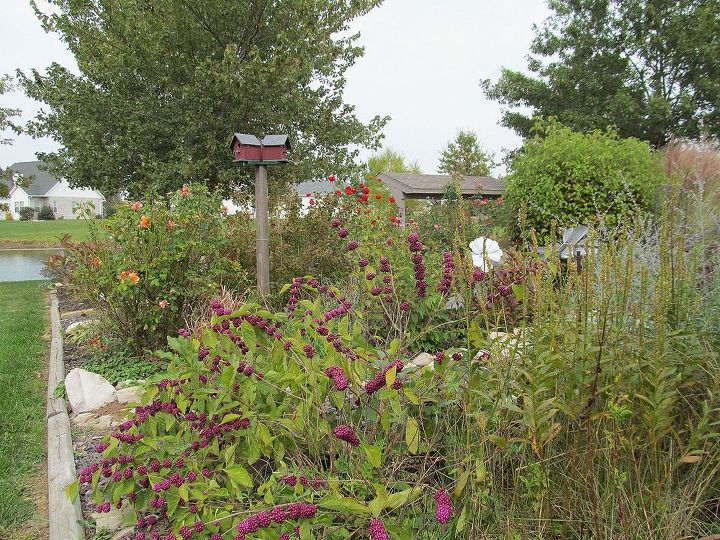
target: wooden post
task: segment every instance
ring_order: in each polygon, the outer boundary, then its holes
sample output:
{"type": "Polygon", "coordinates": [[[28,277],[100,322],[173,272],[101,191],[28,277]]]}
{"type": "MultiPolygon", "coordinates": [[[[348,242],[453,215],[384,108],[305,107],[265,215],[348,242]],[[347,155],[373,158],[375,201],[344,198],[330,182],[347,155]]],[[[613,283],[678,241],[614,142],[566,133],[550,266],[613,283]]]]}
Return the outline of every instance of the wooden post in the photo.
{"type": "Polygon", "coordinates": [[[267,167],[264,164],[256,165],[255,178],[255,209],[256,241],[256,263],[257,283],[260,294],[264,296],[269,295],[269,223],[267,167]]]}

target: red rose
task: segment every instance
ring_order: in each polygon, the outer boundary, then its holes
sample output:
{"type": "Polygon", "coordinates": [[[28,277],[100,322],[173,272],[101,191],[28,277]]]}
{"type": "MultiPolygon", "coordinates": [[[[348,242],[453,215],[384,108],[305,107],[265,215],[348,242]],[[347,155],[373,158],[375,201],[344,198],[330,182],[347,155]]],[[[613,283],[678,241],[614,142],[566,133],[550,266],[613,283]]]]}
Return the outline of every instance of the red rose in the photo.
{"type": "Polygon", "coordinates": [[[392,195],[389,199],[390,204],[391,203],[395,203],[395,199],[392,195]]]}

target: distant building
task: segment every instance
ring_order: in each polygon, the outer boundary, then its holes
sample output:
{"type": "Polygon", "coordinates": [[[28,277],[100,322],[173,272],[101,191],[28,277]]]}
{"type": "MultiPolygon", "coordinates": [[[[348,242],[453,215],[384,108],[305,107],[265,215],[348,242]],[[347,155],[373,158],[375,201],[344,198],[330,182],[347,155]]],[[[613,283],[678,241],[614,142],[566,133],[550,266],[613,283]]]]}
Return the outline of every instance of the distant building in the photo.
{"type": "Polygon", "coordinates": [[[8,182],[9,194],[7,198],[0,200],[0,204],[6,204],[15,219],[20,219],[20,209],[24,207],[33,207],[37,214],[43,206],[50,206],[56,218],[72,219],[76,217],[73,211],[78,205],[90,203],[94,205],[94,214],[103,216],[105,198],[100,192],[87,188],[71,188],[68,182],[63,178],[56,178],[45,170],[43,162],[39,161],[15,163],[9,167],[13,174],[13,180],[8,182]],[[22,185],[17,184],[22,178],[22,185]]]}
{"type": "MultiPolygon", "coordinates": [[[[406,199],[442,198],[445,189],[452,180],[451,175],[429,174],[397,173],[383,172],[378,176],[387,186],[394,197],[404,224],[406,199]]],[[[478,196],[490,198],[498,198],[505,192],[505,184],[504,180],[489,177],[471,176],[464,176],[460,181],[460,190],[463,197],[469,197],[478,196]]]]}
{"type": "MultiPolygon", "coordinates": [[[[293,185],[292,187],[295,191],[300,201],[301,209],[301,213],[305,214],[310,207],[310,201],[315,198],[333,192],[335,188],[328,180],[322,181],[308,181],[293,185]]],[[[238,212],[254,212],[254,208],[250,202],[243,205],[238,205],[232,199],[227,199],[222,202],[228,212],[228,215],[232,215],[238,212]]]]}

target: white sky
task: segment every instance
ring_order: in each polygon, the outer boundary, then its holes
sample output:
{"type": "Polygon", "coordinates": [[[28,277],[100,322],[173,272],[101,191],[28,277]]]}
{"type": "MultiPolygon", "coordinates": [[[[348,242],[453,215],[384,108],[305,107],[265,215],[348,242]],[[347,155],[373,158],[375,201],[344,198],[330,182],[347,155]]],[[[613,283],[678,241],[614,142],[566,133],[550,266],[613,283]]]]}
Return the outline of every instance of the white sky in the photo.
{"type": "MultiPolygon", "coordinates": [[[[478,83],[483,78],[497,79],[502,66],[523,70],[532,35],[532,24],[541,22],[549,14],[544,0],[385,0],[384,4],[354,24],[354,28],[362,33],[361,41],[367,52],[348,73],[346,102],[355,105],[358,116],[365,122],[376,115],[390,115],[392,119],[385,130],[384,146],[389,146],[418,161],[424,172],[435,172],[440,151],[459,129],[469,129],[477,132],[483,145],[500,157],[503,151],[517,147],[521,140],[510,130],[498,125],[501,112],[499,105],[484,98],[478,83]]],[[[76,66],[73,57],[56,36],[44,33],[27,0],[0,0],[0,73],[12,73],[17,69],[44,68],[54,61],[66,66],[76,66]]],[[[53,140],[34,140],[26,136],[18,136],[12,145],[0,145],[0,166],[35,159],[35,151],[53,151],[58,146],[53,140]]],[[[33,117],[39,105],[15,91],[0,97],[0,106],[22,109],[22,119],[33,117]]]]}

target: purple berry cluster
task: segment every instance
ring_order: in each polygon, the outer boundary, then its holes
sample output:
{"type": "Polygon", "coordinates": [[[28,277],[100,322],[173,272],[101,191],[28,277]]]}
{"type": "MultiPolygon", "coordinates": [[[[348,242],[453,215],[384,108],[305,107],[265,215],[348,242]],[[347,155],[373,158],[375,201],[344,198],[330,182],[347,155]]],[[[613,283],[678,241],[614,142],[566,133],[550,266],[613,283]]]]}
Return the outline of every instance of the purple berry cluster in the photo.
{"type": "Polygon", "coordinates": [[[281,477],[280,482],[289,486],[294,487],[299,484],[305,487],[311,486],[314,489],[321,489],[326,488],[328,484],[326,480],[322,478],[316,477],[312,481],[308,481],[307,477],[302,475],[298,476],[294,475],[285,475],[281,477]]]}
{"type": "Polygon", "coordinates": [[[453,516],[453,510],[452,503],[448,494],[444,489],[441,489],[436,492],[434,497],[436,506],[435,513],[436,521],[441,524],[447,524],[453,516]]]}
{"type": "Polygon", "coordinates": [[[369,534],[370,540],[388,540],[389,538],[388,534],[384,525],[381,519],[377,518],[372,518],[370,522],[369,529],[369,534]]]}
{"type": "Polygon", "coordinates": [[[348,388],[349,382],[347,377],[344,371],[341,367],[333,365],[329,367],[325,370],[325,374],[332,379],[335,389],[339,391],[342,391],[348,388]]]}
{"type": "Polygon", "coordinates": [[[282,506],[277,506],[268,511],[264,511],[250,516],[238,523],[236,527],[238,534],[235,538],[238,540],[245,540],[247,534],[251,534],[261,529],[269,527],[274,523],[278,524],[282,524],[287,521],[297,521],[301,519],[311,519],[316,515],[318,506],[302,502],[297,502],[289,505],[286,508],[282,506]]]}
{"type": "Polygon", "coordinates": [[[409,250],[413,253],[411,260],[412,260],[415,277],[416,287],[417,294],[419,298],[425,298],[428,284],[425,280],[425,267],[423,257],[421,253],[423,246],[417,233],[411,233],[408,237],[409,250]]]}
{"type": "MultiPolygon", "coordinates": [[[[400,373],[404,367],[404,363],[400,360],[396,360],[384,366],[373,378],[365,383],[365,390],[367,394],[373,394],[385,386],[386,382],[385,375],[392,367],[396,367],[396,373],[400,373]]],[[[402,388],[403,383],[398,378],[393,385],[396,390],[402,388]]]]}
{"type": "Polygon", "coordinates": [[[351,426],[345,425],[340,425],[335,428],[333,432],[335,436],[339,439],[344,441],[355,447],[359,446],[360,441],[351,426]]]}
{"type": "Polygon", "coordinates": [[[302,278],[296,277],[293,280],[289,290],[290,296],[287,305],[287,309],[288,313],[292,314],[296,309],[299,298],[301,288],[302,284],[302,278]]]}
{"type": "Polygon", "coordinates": [[[450,290],[454,270],[455,266],[452,252],[445,251],[443,254],[443,272],[439,287],[439,291],[443,296],[447,296],[450,290]]]}

